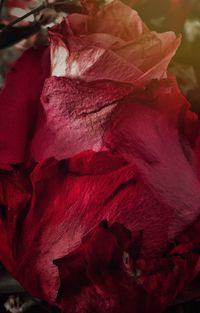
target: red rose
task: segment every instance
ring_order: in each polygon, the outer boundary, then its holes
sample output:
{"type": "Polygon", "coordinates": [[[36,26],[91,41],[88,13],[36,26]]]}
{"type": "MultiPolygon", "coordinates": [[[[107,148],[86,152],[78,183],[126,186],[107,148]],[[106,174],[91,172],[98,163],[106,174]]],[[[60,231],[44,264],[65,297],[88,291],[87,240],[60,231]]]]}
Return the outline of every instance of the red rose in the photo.
{"type": "MultiPolygon", "coordinates": [[[[29,293],[60,307],[66,312],[89,313],[143,313],[162,312],[198,274],[200,269],[199,242],[200,185],[199,176],[199,122],[197,116],[189,111],[189,105],[172,79],[154,80],[146,85],[136,86],[135,81],[122,81],[118,75],[111,66],[114,62],[101,70],[92,58],[95,72],[89,70],[85,78],[83,68],[90,61],[87,46],[82,47],[89,38],[96,39],[96,35],[76,36],[69,32],[71,26],[80,31],[79,21],[83,21],[83,16],[72,15],[62,24],[54,30],[50,46],[54,75],[60,54],[69,57],[64,63],[65,77],[49,77],[48,48],[30,50],[18,61],[8,79],[6,88],[2,91],[0,101],[2,112],[0,127],[0,168],[0,236],[2,243],[0,250],[0,259],[9,271],[29,293]],[[71,60],[76,60],[75,73],[71,60]]],[[[99,20],[107,11],[118,10],[121,5],[115,2],[96,13],[96,21],[91,17],[84,16],[84,25],[100,27],[99,20]]],[[[161,61],[157,59],[154,69],[159,68],[154,77],[160,78],[164,75],[169,57],[167,52],[161,76],[161,61]]],[[[149,32],[141,22],[136,32],[149,32]]],[[[137,13],[130,13],[134,18],[126,19],[130,28],[137,13]]],[[[117,35],[122,26],[115,21],[117,35]]],[[[127,37],[133,33],[125,26],[127,37]]],[[[116,34],[111,19],[110,29],[116,34]]],[[[128,8],[121,6],[125,12],[131,12],[128,8]]],[[[105,54],[113,54],[107,48],[105,54]]],[[[121,33],[120,41],[125,39],[121,33]]],[[[100,50],[95,46],[92,51],[100,50]]]]}

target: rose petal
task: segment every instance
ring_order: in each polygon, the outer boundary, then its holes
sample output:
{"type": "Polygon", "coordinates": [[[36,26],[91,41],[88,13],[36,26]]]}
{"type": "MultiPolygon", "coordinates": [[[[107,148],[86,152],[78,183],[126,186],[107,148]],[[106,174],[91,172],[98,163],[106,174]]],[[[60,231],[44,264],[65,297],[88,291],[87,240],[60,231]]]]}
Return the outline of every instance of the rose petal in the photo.
{"type": "Polygon", "coordinates": [[[143,34],[148,31],[148,29],[136,12],[126,5],[119,1],[112,1],[111,3],[103,6],[97,12],[94,17],[87,17],[76,14],[71,15],[69,18],[69,24],[71,29],[74,34],[78,35],[82,34],[101,33],[107,33],[113,36],[118,37],[126,41],[134,40],[143,34]]]}
{"type": "Polygon", "coordinates": [[[168,230],[169,239],[173,237],[178,233],[182,231],[198,217],[200,208],[199,204],[200,198],[199,192],[200,184],[197,176],[198,170],[195,163],[194,154],[188,141],[183,124],[185,120],[185,113],[188,109],[188,103],[180,93],[176,86],[172,83],[171,88],[169,82],[162,81],[164,83],[152,83],[152,86],[144,93],[129,99],[124,104],[119,106],[112,117],[111,128],[108,135],[105,138],[107,148],[118,152],[129,162],[137,165],[141,171],[144,181],[151,187],[156,198],[172,209],[171,221],[168,230]],[[178,207],[174,204],[178,202],[178,207]]]}
{"type": "Polygon", "coordinates": [[[36,132],[31,145],[31,158],[37,161],[40,161],[50,157],[54,157],[60,159],[72,156],[82,151],[90,149],[97,151],[101,150],[103,133],[108,125],[112,113],[122,98],[131,92],[133,88],[129,85],[116,83],[107,81],[100,81],[88,83],[79,80],[63,78],[52,77],[46,80],[41,100],[44,108],[44,115],[36,132]]]}
{"type": "MultiPolygon", "coordinates": [[[[0,251],[1,259],[6,267],[30,294],[54,304],[57,298],[59,307],[70,312],[75,310],[79,313],[92,310],[97,306],[97,312],[103,312],[109,309],[111,313],[125,311],[131,313],[134,307],[137,313],[150,312],[157,306],[159,312],[168,305],[183,288],[199,273],[200,265],[198,254],[193,253],[194,248],[198,247],[199,240],[195,241],[193,246],[188,246],[188,240],[193,242],[193,238],[198,234],[198,226],[194,231],[188,230],[179,237],[179,246],[165,257],[163,253],[171,242],[167,231],[173,223],[172,219],[174,208],[169,207],[163,200],[156,199],[154,190],[147,185],[142,176],[142,171],[138,171],[133,164],[129,164],[117,154],[106,151],[98,153],[88,151],[70,159],[58,162],[52,159],[39,164],[33,171],[31,177],[22,167],[12,172],[2,172],[1,178],[0,203],[4,205],[4,214],[0,217],[1,222],[0,235],[4,242],[0,251]],[[128,252],[131,258],[130,266],[123,264],[123,252],[128,252]],[[172,284],[177,287],[176,292],[171,290],[172,284]],[[136,235],[142,231],[142,240],[136,235]],[[137,260],[133,257],[135,249],[140,252],[135,254],[137,260]],[[30,190],[33,194],[30,200],[30,190]],[[177,257],[177,250],[181,255],[177,257]],[[160,289],[161,284],[166,287],[160,289]],[[7,209],[10,204],[11,210],[7,209]],[[3,190],[7,191],[5,196],[3,190]]],[[[177,210],[180,204],[177,197],[175,204],[177,210]]]]}
{"type": "Polygon", "coordinates": [[[31,49],[24,53],[13,66],[7,77],[5,86],[0,95],[0,106],[1,110],[0,121],[0,150],[1,148],[0,161],[1,167],[8,167],[9,164],[14,163],[20,163],[24,161],[26,157],[26,148],[29,143],[35,127],[36,119],[40,103],[40,96],[45,77],[48,75],[49,65],[48,49],[42,47],[42,48],[35,50],[36,49],[31,49]]]}
{"type": "Polygon", "coordinates": [[[93,81],[105,79],[110,80],[116,81],[120,82],[131,83],[140,77],[143,73],[133,64],[128,63],[126,60],[120,57],[116,54],[110,50],[106,50],[102,48],[98,48],[91,46],[88,47],[81,39],[81,41],[73,37],[71,41],[73,45],[73,49],[74,50],[70,51],[62,40],[56,35],[51,34],[51,56],[52,76],[62,76],[72,78],[77,78],[82,79],[86,81],[93,81]]]}
{"type": "Polygon", "coordinates": [[[157,78],[159,79],[164,77],[169,63],[180,43],[180,39],[172,32],[158,34],[149,30],[143,23],[135,11],[117,1],[113,1],[111,4],[104,6],[92,17],[76,14],[71,15],[60,25],[53,28],[50,34],[51,42],[51,51],[52,75],[81,78],[87,81],[102,79],[108,79],[118,81],[144,85],[152,79],[157,78]]]}

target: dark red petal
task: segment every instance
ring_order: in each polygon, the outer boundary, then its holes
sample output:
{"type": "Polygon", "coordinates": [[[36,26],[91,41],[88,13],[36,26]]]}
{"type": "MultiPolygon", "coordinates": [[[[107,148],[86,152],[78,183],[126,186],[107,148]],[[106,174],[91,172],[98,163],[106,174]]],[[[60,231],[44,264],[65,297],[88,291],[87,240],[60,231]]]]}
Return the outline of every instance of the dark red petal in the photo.
{"type": "Polygon", "coordinates": [[[155,191],[147,185],[142,176],[142,172],[137,170],[134,164],[129,164],[120,156],[107,151],[97,153],[90,151],[79,154],[73,158],[58,162],[54,159],[50,159],[37,165],[30,176],[23,168],[10,172],[2,172],[1,185],[1,204],[6,208],[11,205],[12,210],[5,210],[1,218],[0,234],[4,241],[0,253],[1,259],[6,267],[21,283],[28,292],[53,304],[57,304],[67,312],[92,312],[96,306],[96,312],[124,312],[131,313],[134,307],[136,313],[149,313],[157,307],[157,312],[161,312],[175,297],[199,272],[199,256],[195,251],[198,241],[192,247],[188,245],[188,238],[193,239],[198,228],[184,232],[177,238],[179,246],[166,253],[166,248],[171,242],[168,231],[173,224],[174,210],[178,209],[179,201],[172,209],[162,200],[155,198],[155,191]],[[130,262],[124,262],[124,253],[130,258],[130,262]],[[176,291],[172,292],[171,285],[177,286],[176,291]],[[2,191],[6,188],[6,194],[2,191]]]}
{"type": "Polygon", "coordinates": [[[8,167],[9,164],[16,163],[20,163],[24,161],[26,157],[27,149],[34,131],[38,112],[40,109],[40,96],[45,78],[49,73],[49,50],[45,47],[38,49],[30,49],[23,54],[11,68],[10,72],[8,73],[5,86],[0,95],[0,107],[1,111],[0,120],[0,163],[1,167],[8,167]]]}
{"type": "Polygon", "coordinates": [[[199,214],[200,206],[200,196],[199,192],[200,184],[199,180],[197,176],[198,170],[194,157],[194,153],[189,142],[190,136],[186,130],[188,121],[187,117],[188,103],[180,93],[176,85],[168,80],[161,82],[153,82],[146,90],[126,99],[126,100],[115,112],[112,117],[111,127],[108,133],[105,137],[106,147],[119,153],[129,162],[137,165],[146,184],[151,187],[154,195],[157,200],[168,206],[171,211],[171,220],[167,232],[168,239],[172,238],[182,231],[195,221],[199,214]]]}

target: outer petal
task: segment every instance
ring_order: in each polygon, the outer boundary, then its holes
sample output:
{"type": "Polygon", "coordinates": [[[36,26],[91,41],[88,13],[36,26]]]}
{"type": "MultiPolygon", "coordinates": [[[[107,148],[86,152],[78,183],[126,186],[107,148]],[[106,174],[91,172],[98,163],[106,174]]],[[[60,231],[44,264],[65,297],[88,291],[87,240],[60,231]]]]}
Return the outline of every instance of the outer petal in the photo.
{"type": "Polygon", "coordinates": [[[133,312],[140,313],[162,312],[175,300],[177,296],[200,272],[200,256],[195,253],[192,249],[185,253],[178,254],[161,258],[149,259],[139,259],[133,262],[132,267],[128,269],[122,261],[122,247],[119,243],[117,233],[113,237],[112,227],[106,229],[99,226],[93,232],[86,242],[84,243],[72,253],[65,257],[55,261],[59,269],[61,284],[58,295],[58,301],[65,312],[91,312],[105,313],[103,312],[118,313],[122,312],[129,313],[133,312]],[[77,281],[77,274],[82,279],[77,281]]]}
{"type": "Polygon", "coordinates": [[[194,221],[200,213],[200,196],[199,192],[200,184],[198,177],[198,169],[193,152],[187,138],[185,124],[188,107],[188,103],[173,83],[164,81],[160,83],[152,83],[150,87],[146,91],[146,96],[144,91],[133,98],[130,97],[123,105],[119,106],[112,118],[111,127],[109,133],[105,139],[107,148],[119,152],[128,162],[136,164],[141,171],[144,180],[152,189],[155,198],[172,209],[171,220],[168,230],[168,238],[170,239],[183,230],[194,221]],[[179,204],[176,207],[177,200],[179,204]]]}
{"type": "Polygon", "coordinates": [[[0,235],[1,241],[0,258],[1,262],[5,264],[9,272],[15,276],[17,267],[14,256],[15,252],[19,247],[18,242],[13,251],[13,237],[18,237],[19,226],[21,218],[23,220],[24,213],[28,203],[29,203],[31,195],[30,196],[31,190],[29,180],[24,175],[17,171],[15,172],[6,172],[1,170],[0,173],[0,235]]]}
{"type": "MultiPolygon", "coordinates": [[[[60,161],[48,160],[38,165],[30,175],[22,168],[17,169],[13,172],[2,172],[0,189],[1,219],[0,235],[3,240],[0,251],[0,257],[5,266],[30,294],[34,295],[54,304],[57,298],[57,305],[70,312],[87,313],[95,308],[101,312],[125,312],[130,313],[135,308],[136,313],[151,312],[156,306],[159,312],[171,302],[178,293],[199,273],[199,255],[193,253],[199,244],[199,227],[194,227],[181,235],[177,240],[179,247],[169,250],[168,254],[163,254],[171,241],[168,235],[168,230],[173,223],[172,219],[174,210],[165,201],[156,199],[154,190],[144,182],[142,170],[138,171],[133,164],[129,164],[121,157],[107,151],[98,153],[92,152],[82,153],[71,159],[60,161]],[[177,290],[172,295],[171,284],[177,285],[177,290]],[[127,262],[122,256],[126,255],[130,258],[127,262]],[[164,289],[159,287],[162,284],[166,285],[164,289]],[[176,255],[183,255],[187,256],[182,258],[176,255]],[[187,245],[190,241],[194,245],[187,245]],[[187,271],[187,275],[182,274],[187,271]]],[[[178,197],[175,202],[177,210],[181,204],[178,197]]]]}
{"type": "Polygon", "coordinates": [[[74,156],[75,154],[85,150],[92,149],[96,151],[100,150],[102,146],[102,138],[105,130],[109,125],[110,118],[113,112],[122,99],[134,89],[129,85],[116,83],[107,81],[100,81],[88,83],[79,80],[63,78],[52,77],[46,80],[41,99],[43,104],[44,112],[37,130],[34,136],[31,146],[31,158],[37,161],[41,161],[52,156],[58,159],[74,156]]]}
{"type": "Polygon", "coordinates": [[[35,126],[37,115],[40,108],[40,96],[45,77],[49,74],[49,56],[47,48],[42,47],[42,48],[35,50],[36,49],[31,49],[24,53],[22,57],[12,66],[11,70],[8,74],[6,81],[6,84],[0,95],[0,107],[1,111],[0,118],[0,163],[1,167],[6,167],[12,163],[20,163],[24,161],[26,157],[27,147],[31,139],[35,126]]]}
{"type": "MultiPolygon", "coordinates": [[[[50,160],[37,167],[32,174],[31,182],[33,188],[31,203],[27,208],[27,201],[22,204],[19,211],[10,201],[14,194],[19,194],[19,198],[23,198],[23,190],[19,182],[19,186],[12,184],[15,189],[8,189],[7,183],[3,181],[3,187],[8,190],[7,196],[4,200],[6,225],[13,225],[12,228],[1,227],[2,239],[6,231],[9,238],[9,248],[1,251],[1,259],[8,269],[12,268],[12,273],[22,284],[24,288],[34,295],[42,298],[54,304],[59,284],[58,271],[52,261],[66,255],[81,245],[82,240],[98,224],[106,218],[111,224],[116,221],[123,222],[134,230],[139,231],[144,225],[144,220],[146,220],[145,240],[153,242],[152,251],[160,247],[162,234],[160,234],[158,240],[154,243],[155,236],[151,234],[152,228],[153,210],[149,220],[145,218],[150,215],[148,210],[140,216],[139,212],[144,210],[144,202],[143,198],[147,191],[143,190],[142,185],[137,187],[136,180],[136,169],[132,166],[127,165],[124,160],[107,152],[98,153],[88,152],[68,161],[55,162],[50,160]],[[14,259],[9,260],[7,256],[10,249],[14,259]],[[135,209],[133,215],[133,205],[134,203],[135,209]],[[35,270],[30,272],[30,267],[35,270]],[[9,204],[11,211],[7,209],[9,204]]],[[[155,224],[159,225],[160,213],[155,219],[155,224]]],[[[8,182],[13,180],[11,173],[7,177],[8,182]]],[[[2,224],[5,225],[5,219],[2,219],[2,224]]],[[[7,240],[4,247],[8,247],[7,240]]],[[[155,231],[159,231],[159,226],[155,231]]]]}

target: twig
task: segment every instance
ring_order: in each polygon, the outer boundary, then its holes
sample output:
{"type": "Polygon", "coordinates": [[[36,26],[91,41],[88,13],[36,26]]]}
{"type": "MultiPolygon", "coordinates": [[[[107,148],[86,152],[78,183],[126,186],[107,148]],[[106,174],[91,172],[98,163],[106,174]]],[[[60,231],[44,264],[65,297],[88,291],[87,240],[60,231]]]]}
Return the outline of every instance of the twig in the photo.
{"type": "MultiPolygon", "coordinates": [[[[46,8],[55,8],[57,6],[64,5],[62,4],[67,4],[67,1],[58,1],[60,2],[51,3],[47,3],[47,2],[42,4],[36,8],[32,10],[24,15],[14,20],[4,27],[1,31],[3,32],[7,30],[12,26],[18,23],[26,18],[31,15],[33,15],[40,12],[42,10],[46,8]]],[[[5,0],[0,0],[0,1],[4,1],[5,0]]]]}
{"type": "Polygon", "coordinates": [[[44,3],[42,4],[36,8],[32,10],[24,15],[18,18],[11,22],[2,29],[2,33],[3,32],[7,30],[12,26],[18,23],[26,18],[31,15],[33,15],[39,12],[43,9],[47,8],[47,4],[44,3]]]}

